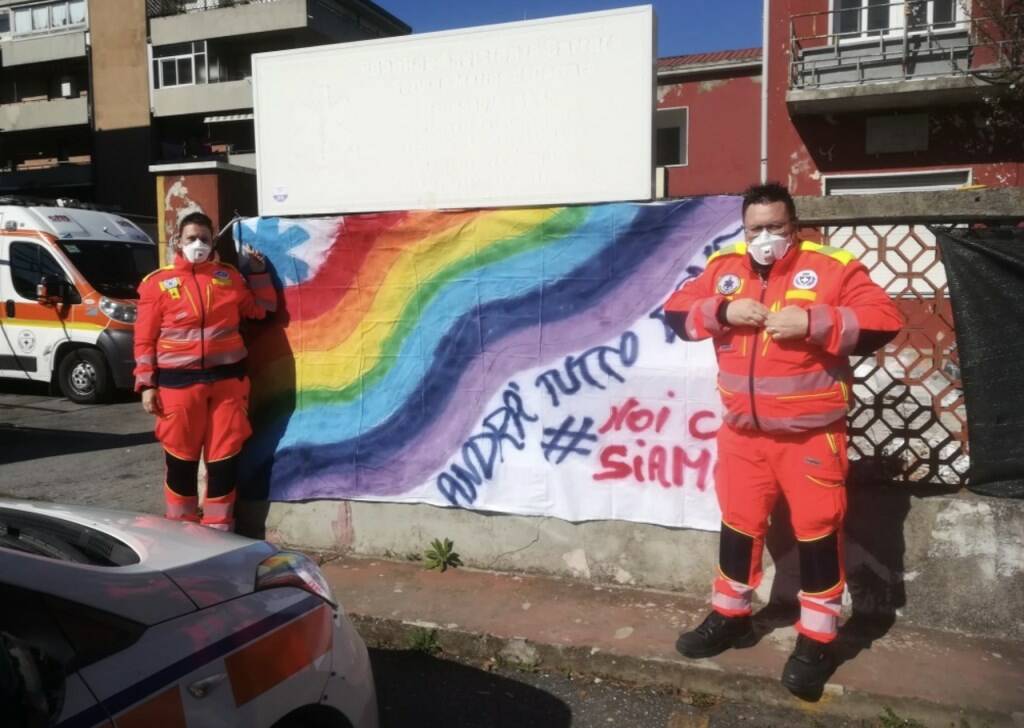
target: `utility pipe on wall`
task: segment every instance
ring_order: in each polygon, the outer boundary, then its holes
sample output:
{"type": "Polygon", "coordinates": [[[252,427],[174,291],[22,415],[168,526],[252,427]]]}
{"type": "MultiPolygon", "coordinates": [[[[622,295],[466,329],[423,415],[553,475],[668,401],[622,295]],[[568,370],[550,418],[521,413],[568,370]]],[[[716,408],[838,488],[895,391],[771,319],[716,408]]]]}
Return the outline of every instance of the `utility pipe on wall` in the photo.
{"type": "Polygon", "coordinates": [[[763,0],[762,35],[761,111],[760,126],[761,135],[760,142],[760,180],[763,184],[767,181],[768,167],[767,147],[768,143],[768,97],[769,39],[770,0],[763,0]]]}

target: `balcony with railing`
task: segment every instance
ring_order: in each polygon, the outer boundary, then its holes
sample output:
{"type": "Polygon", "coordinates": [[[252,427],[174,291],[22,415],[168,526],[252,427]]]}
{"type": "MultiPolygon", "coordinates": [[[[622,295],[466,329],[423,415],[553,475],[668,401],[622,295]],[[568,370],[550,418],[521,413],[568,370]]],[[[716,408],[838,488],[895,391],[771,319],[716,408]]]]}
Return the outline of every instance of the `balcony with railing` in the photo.
{"type": "Polygon", "coordinates": [[[910,107],[936,103],[958,103],[975,99],[984,83],[978,80],[979,73],[1006,63],[1019,40],[998,37],[991,17],[968,17],[959,0],[898,0],[890,3],[871,0],[837,0],[832,10],[795,14],[790,18],[789,37],[790,58],[788,103],[795,112],[830,112],[861,108],[910,107]]]}
{"type": "Polygon", "coordinates": [[[154,46],[227,36],[243,36],[285,31],[295,35],[299,45],[308,45],[318,42],[338,42],[411,33],[409,26],[369,0],[147,0],[147,14],[150,19],[151,38],[154,46]]]}
{"type": "Polygon", "coordinates": [[[176,15],[244,5],[262,4],[266,3],[277,2],[277,0],[147,0],[147,15],[152,18],[176,15]]]}
{"type": "Polygon", "coordinates": [[[4,68],[44,62],[86,57],[86,35],[88,24],[85,0],[50,0],[46,2],[36,2],[0,7],[0,56],[4,68]]]}

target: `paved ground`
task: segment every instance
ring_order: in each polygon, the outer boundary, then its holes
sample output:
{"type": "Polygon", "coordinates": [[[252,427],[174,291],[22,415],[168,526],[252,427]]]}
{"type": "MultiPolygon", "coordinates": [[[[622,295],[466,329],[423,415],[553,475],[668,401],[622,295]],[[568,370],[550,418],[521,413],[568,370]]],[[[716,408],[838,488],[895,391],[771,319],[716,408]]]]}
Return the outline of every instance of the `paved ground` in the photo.
{"type": "Polygon", "coordinates": [[[80,504],[101,505],[155,513],[162,512],[161,482],[164,477],[161,450],[152,433],[152,418],[143,411],[137,399],[127,394],[114,404],[89,406],[77,405],[61,397],[49,396],[44,385],[3,381],[0,388],[0,494],[80,504]]]}
{"type": "Polygon", "coordinates": [[[723,696],[728,703],[754,703],[764,710],[781,709],[836,725],[836,720],[871,721],[889,708],[926,726],[967,728],[1024,725],[1024,645],[1016,642],[976,638],[932,630],[847,620],[836,647],[843,660],[818,703],[794,699],[777,680],[795,640],[792,614],[763,611],[754,618],[761,640],[753,648],[730,651],[709,660],[688,660],[675,653],[674,642],[679,632],[700,620],[706,608],[703,600],[669,592],[605,586],[551,577],[501,574],[460,568],[442,573],[426,570],[418,563],[344,557],[330,560],[321,567],[341,602],[371,645],[389,647],[435,644],[447,654],[470,660],[609,679],[672,691],[723,696]]]}
{"type": "Polygon", "coordinates": [[[489,663],[475,664],[416,651],[371,649],[371,658],[377,683],[381,715],[381,728],[431,727],[458,728],[568,728],[601,728],[624,726],[642,728],[757,728],[780,725],[789,728],[858,728],[883,725],[879,719],[863,721],[824,720],[792,710],[718,700],[710,695],[632,686],[588,676],[558,673],[542,670],[516,670],[489,663]]]}

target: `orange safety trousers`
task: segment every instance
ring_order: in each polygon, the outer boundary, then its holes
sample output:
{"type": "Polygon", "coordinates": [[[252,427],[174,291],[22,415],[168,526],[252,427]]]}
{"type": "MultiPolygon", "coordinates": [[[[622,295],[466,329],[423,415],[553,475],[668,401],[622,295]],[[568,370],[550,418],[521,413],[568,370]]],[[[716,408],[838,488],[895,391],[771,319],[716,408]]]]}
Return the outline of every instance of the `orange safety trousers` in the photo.
{"type": "Polygon", "coordinates": [[[718,434],[718,458],[715,473],[716,490],[722,515],[718,574],[713,584],[712,607],[725,616],[750,615],[752,592],[761,582],[764,541],[770,515],[781,492],[787,500],[799,551],[801,591],[798,596],[801,608],[797,631],[823,643],[836,638],[844,583],[842,527],[847,505],[845,481],[848,470],[845,424],[842,420],[826,430],[786,435],[739,431],[723,425],[718,434]]]}
{"type": "MultiPolygon", "coordinates": [[[[248,378],[228,378],[206,383],[198,383],[180,388],[160,387],[158,395],[163,413],[157,418],[155,434],[168,455],[179,464],[197,464],[202,455],[211,474],[217,464],[231,461],[237,457],[251,432],[248,416],[248,400],[250,384],[248,378]]],[[[201,523],[227,531],[233,527],[233,509],[236,493],[232,482],[229,491],[205,498],[201,523]]],[[[176,520],[199,521],[197,496],[193,487],[186,493],[178,492],[165,480],[166,517],[176,520]]]]}

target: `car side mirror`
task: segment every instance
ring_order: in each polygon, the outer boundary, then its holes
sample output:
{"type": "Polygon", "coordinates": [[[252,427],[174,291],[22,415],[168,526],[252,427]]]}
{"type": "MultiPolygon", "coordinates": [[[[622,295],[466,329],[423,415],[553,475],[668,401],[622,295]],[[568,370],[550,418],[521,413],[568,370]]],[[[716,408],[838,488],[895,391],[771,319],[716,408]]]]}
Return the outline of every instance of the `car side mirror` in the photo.
{"type": "Polygon", "coordinates": [[[62,710],[65,694],[64,672],[56,662],[28,644],[6,633],[0,633],[0,704],[4,705],[5,720],[13,718],[14,726],[49,726],[62,710]]]}
{"type": "Polygon", "coordinates": [[[36,288],[37,302],[43,305],[52,306],[62,305],[69,297],[69,284],[62,277],[55,275],[44,275],[40,281],[36,288]]]}

